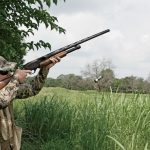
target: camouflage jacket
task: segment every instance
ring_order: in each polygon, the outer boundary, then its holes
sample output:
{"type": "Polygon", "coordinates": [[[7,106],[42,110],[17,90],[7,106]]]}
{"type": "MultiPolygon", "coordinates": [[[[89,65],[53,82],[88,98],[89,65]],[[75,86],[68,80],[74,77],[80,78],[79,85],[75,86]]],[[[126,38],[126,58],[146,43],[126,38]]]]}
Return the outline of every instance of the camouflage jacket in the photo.
{"type": "MultiPolygon", "coordinates": [[[[45,80],[47,76],[48,72],[46,69],[40,69],[39,73],[38,74],[33,80],[30,84],[25,84],[27,83],[21,84],[20,85],[16,78],[12,78],[11,80],[4,88],[0,90],[0,150],[3,149],[3,143],[5,143],[5,141],[9,141],[9,145],[7,146],[10,148],[6,148],[7,150],[11,149],[10,147],[14,147],[12,149],[14,150],[18,150],[20,149],[21,135],[21,128],[20,128],[16,126],[15,125],[13,117],[13,104],[12,102],[14,98],[16,98],[20,99],[30,97],[35,95],[39,93],[39,92],[43,86],[45,80]]],[[[4,146],[5,148],[5,145],[4,146]]]]}

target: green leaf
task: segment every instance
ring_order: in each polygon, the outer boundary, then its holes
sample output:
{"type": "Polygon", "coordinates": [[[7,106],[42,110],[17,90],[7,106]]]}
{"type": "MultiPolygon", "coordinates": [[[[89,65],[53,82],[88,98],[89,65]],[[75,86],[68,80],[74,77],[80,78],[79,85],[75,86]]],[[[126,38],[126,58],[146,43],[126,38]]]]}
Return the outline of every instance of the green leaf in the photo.
{"type": "Polygon", "coordinates": [[[114,138],[110,136],[106,136],[108,137],[114,141],[122,150],[126,150],[122,144],[117,140],[114,138]]]}
{"type": "Polygon", "coordinates": [[[144,150],[148,150],[148,142],[147,142],[144,148],[144,150]]]}
{"type": "Polygon", "coordinates": [[[43,8],[43,5],[41,0],[37,0],[38,4],[39,2],[40,8],[44,9],[43,8]]]}
{"type": "Polygon", "coordinates": [[[0,14],[4,16],[2,17],[7,17],[7,14],[5,10],[0,10],[0,14]]]}
{"type": "Polygon", "coordinates": [[[46,0],[46,3],[49,8],[51,5],[51,0],[46,0]]]}
{"type": "Polygon", "coordinates": [[[53,0],[53,2],[56,6],[57,4],[57,0],[53,0]]]}
{"type": "Polygon", "coordinates": [[[52,2],[57,5],[58,1],[59,0],[52,0],[54,1],[48,0],[25,0],[19,0],[21,1],[14,0],[10,0],[6,1],[2,0],[2,2],[0,2],[0,38],[0,54],[11,60],[17,61],[20,65],[23,61],[23,56],[26,54],[27,50],[36,49],[38,49],[42,47],[51,49],[51,47],[50,43],[45,42],[40,39],[38,39],[42,41],[36,42],[31,41],[25,42],[25,38],[31,34],[34,35],[34,31],[39,29],[40,24],[45,24],[46,28],[48,28],[52,30],[54,30],[54,29],[60,33],[66,31],[61,27],[59,25],[55,23],[59,21],[57,19],[55,16],[51,16],[48,9],[42,8],[45,4],[49,7],[50,7],[52,2]],[[24,28],[19,28],[22,26],[24,28]]]}

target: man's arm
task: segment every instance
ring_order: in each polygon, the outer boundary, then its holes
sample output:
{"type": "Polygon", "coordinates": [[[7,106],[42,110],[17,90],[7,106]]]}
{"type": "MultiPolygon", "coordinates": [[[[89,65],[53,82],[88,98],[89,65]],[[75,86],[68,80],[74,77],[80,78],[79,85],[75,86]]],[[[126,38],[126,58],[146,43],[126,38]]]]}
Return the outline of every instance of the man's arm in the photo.
{"type": "Polygon", "coordinates": [[[39,93],[43,86],[47,77],[48,71],[47,69],[43,68],[41,69],[40,70],[38,74],[29,84],[25,83],[24,84],[20,84],[18,89],[17,92],[16,98],[20,99],[25,98],[27,98],[35,95],[39,93]]]}
{"type": "Polygon", "coordinates": [[[47,77],[48,73],[50,68],[54,66],[56,63],[60,61],[60,58],[58,57],[54,57],[50,58],[46,60],[43,62],[42,63],[41,68],[37,76],[28,84],[20,84],[17,92],[16,98],[21,99],[30,97],[35,95],[39,93],[43,86],[47,77]]]}
{"type": "Polygon", "coordinates": [[[41,68],[38,75],[35,78],[31,84],[29,85],[20,86],[20,88],[19,89],[20,82],[24,81],[24,80],[29,72],[30,73],[32,72],[29,70],[16,70],[15,74],[14,75],[10,80],[8,84],[0,90],[0,109],[2,109],[8,106],[9,104],[15,97],[20,98],[26,98],[30,96],[36,95],[41,89],[43,86],[45,80],[47,76],[49,69],[53,66],[58,62],[60,61],[60,58],[58,57],[53,57],[46,60],[42,63],[41,68]]]}
{"type": "Polygon", "coordinates": [[[2,109],[8,106],[9,104],[15,97],[18,89],[19,83],[18,79],[14,76],[10,81],[4,88],[0,90],[0,109],[2,109]]]}

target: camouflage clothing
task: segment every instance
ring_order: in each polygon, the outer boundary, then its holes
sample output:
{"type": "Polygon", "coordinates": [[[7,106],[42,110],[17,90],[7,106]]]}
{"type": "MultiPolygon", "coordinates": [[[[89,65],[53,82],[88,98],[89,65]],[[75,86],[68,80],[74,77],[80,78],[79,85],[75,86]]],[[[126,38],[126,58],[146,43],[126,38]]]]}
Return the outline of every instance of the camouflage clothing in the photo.
{"type": "Polygon", "coordinates": [[[13,103],[12,103],[14,98],[19,98],[19,99],[28,97],[33,96],[39,93],[39,92],[43,86],[43,85],[48,73],[48,70],[44,69],[40,69],[39,73],[38,74],[33,80],[31,83],[32,84],[19,84],[19,83],[15,77],[13,77],[9,83],[2,89],[0,91],[0,150],[18,150],[20,149],[21,139],[22,129],[16,126],[14,122],[13,113],[13,103]]]}
{"type": "Polygon", "coordinates": [[[0,73],[10,72],[14,71],[17,64],[18,63],[13,62],[9,62],[1,56],[0,57],[0,73]]]}

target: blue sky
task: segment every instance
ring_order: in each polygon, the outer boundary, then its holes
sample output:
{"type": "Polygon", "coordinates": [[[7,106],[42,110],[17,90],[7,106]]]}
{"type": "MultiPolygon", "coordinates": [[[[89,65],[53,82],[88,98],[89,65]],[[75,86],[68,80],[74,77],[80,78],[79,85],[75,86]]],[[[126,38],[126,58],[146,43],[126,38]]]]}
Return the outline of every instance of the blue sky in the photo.
{"type": "MultiPolygon", "coordinates": [[[[59,34],[54,31],[50,31],[45,29],[45,27],[41,24],[39,31],[36,31],[34,36],[30,36],[27,40],[32,40],[37,41],[41,39],[51,43],[52,47],[52,51],[83,38],[109,28],[111,32],[85,43],[80,46],[82,47],[80,50],[70,54],[66,57],[58,64],[51,69],[49,76],[54,78],[61,74],[65,74],[72,73],[79,75],[84,68],[86,64],[90,64],[96,60],[106,59],[111,60],[115,67],[114,71],[117,78],[119,78],[132,75],[140,77],[147,78],[150,72],[150,20],[149,22],[150,14],[150,1],[148,0],[93,0],[66,0],[66,2],[60,1],[57,6],[53,5],[50,10],[50,13],[58,18],[58,24],[66,29],[66,34],[59,34]]],[[[26,62],[30,61],[40,56],[48,53],[48,50],[42,49],[38,51],[30,51],[25,58],[26,62]]]]}

